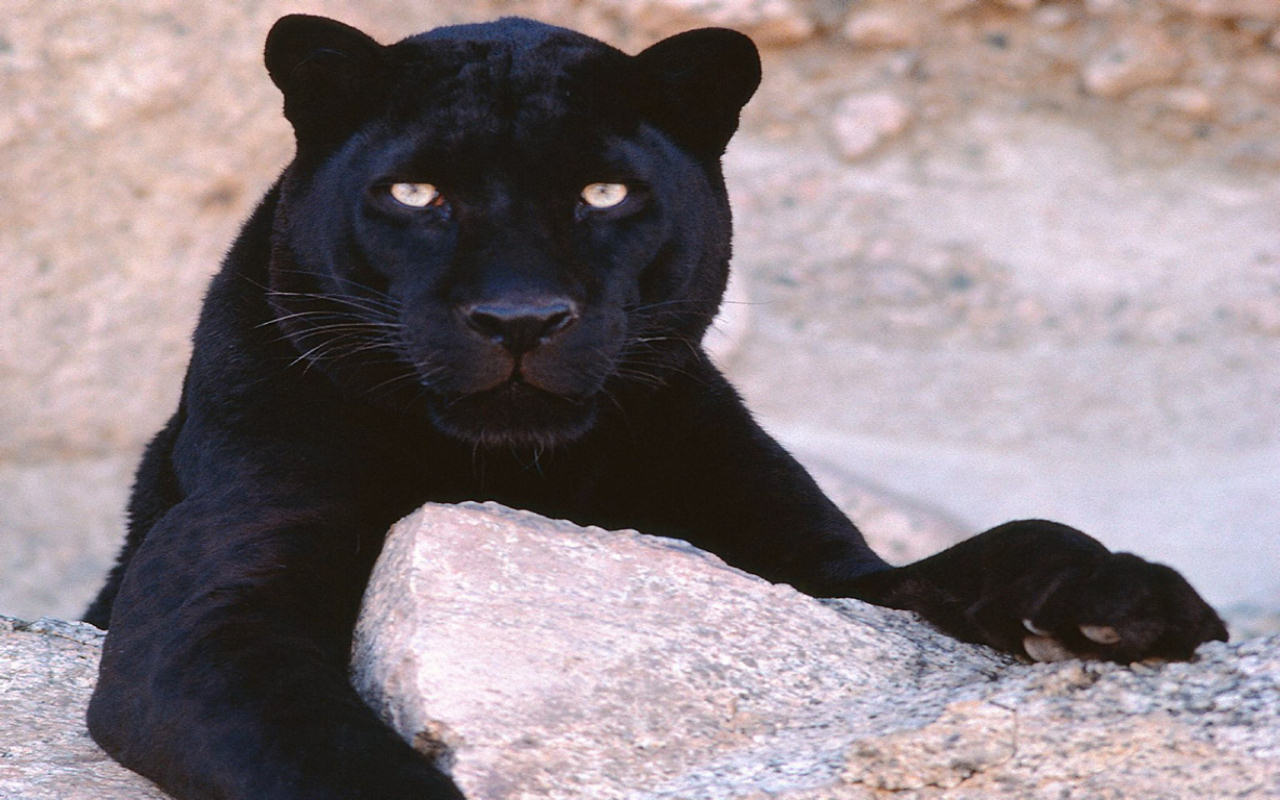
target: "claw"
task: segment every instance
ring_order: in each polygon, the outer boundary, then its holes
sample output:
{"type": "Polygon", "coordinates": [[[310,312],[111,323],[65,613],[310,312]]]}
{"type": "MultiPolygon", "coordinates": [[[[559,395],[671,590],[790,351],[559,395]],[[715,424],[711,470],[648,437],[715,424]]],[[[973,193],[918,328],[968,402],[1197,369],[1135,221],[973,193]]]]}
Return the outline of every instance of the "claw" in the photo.
{"type": "Polygon", "coordinates": [[[1112,626],[1084,625],[1080,625],[1080,631],[1085,637],[1097,643],[1105,645],[1110,645],[1118,643],[1121,639],[1120,634],[1112,626]]]}
{"type": "Polygon", "coordinates": [[[1038,637],[1049,637],[1051,636],[1050,632],[1041,629],[1034,625],[1029,618],[1023,618],[1022,624],[1026,630],[1038,637]]]}
{"type": "Polygon", "coordinates": [[[1030,636],[1023,639],[1023,647],[1029,657],[1038,662],[1053,662],[1066,660],[1076,657],[1056,640],[1045,636],[1030,636]]]}

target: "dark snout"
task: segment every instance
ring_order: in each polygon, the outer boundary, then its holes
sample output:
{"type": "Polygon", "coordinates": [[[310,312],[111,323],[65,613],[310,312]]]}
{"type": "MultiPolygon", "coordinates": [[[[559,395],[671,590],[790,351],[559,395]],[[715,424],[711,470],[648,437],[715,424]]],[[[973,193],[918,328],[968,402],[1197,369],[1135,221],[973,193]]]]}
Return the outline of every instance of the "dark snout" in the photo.
{"type": "Polygon", "coordinates": [[[613,370],[613,360],[621,346],[622,319],[620,309],[602,309],[555,291],[498,291],[482,294],[483,299],[456,300],[451,305],[450,343],[435,351],[445,357],[434,362],[432,381],[446,401],[433,407],[433,419],[440,429],[460,439],[487,444],[545,444],[576,439],[588,430],[596,415],[595,397],[613,370]]]}
{"type": "Polygon", "coordinates": [[[459,359],[453,373],[457,387],[464,394],[488,390],[503,384],[515,382],[565,397],[580,397],[595,392],[608,368],[607,363],[599,363],[599,351],[611,351],[607,328],[602,328],[600,314],[587,315],[579,300],[554,291],[495,292],[478,300],[459,300],[453,307],[455,330],[462,346],[453,353],[459,359]]]}
{"type": "Polygon", "coordinates": [[[502,346],[511,356],[519,357],[551,342],[565,333],[576,324],[580,316],[578,305],[569,298],[550,296],[521,299],[505,299],[465,305],[459,309],[460,316],[468,329],[489,341],[502,346]]]}

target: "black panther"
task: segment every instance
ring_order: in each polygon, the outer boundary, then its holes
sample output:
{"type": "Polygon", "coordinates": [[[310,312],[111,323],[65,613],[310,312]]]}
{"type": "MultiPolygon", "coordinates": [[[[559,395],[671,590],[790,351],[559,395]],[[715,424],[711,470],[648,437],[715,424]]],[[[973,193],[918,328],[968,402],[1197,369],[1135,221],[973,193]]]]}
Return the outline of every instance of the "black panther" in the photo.
{"type": "Polygon", "coordinates": [[[759,55],[748,37],[719,28],[668,37],[633,57],[578,33],[522,19],[438,29],[385,47],[347,25],[314,16],[288,16],[269,32],[264,59],[296,136],[296,156],[245,224],[206,296],[178,409],[144,452],[129,508],[129,532],[117,565],[84,618],[109,630],[87,724],[109,754],[179,798],[436,800],[462,797],[452,780],[390,732],[362,703],[347,682],[350,639],[364,585],[388,526],[426,501],[492,500],[577,522],[681,537],[745,570],[818,596],[847,596],[914,611],[953,636],[1035,658],[1066,654],[1124,662],[1153,657],[1187,659],[1202,641],[1227,638],[1222,622],[1175,570],[1108,549],[1072,527],[1036,520],[1007,523],[915,564],[891,569],[797,463],[760,429],[700,346],[725,287],[730,251],[730,211],[719,160],[760,77],[759,55]]]}

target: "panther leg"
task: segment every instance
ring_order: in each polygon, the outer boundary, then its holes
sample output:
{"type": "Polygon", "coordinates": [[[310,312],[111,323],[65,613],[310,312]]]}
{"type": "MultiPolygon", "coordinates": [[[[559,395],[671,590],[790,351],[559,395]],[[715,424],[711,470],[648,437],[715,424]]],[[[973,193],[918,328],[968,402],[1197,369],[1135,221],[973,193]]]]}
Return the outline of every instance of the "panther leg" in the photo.
{"type": "Polygon", "coordinates": [[[943,631],[967,641],[979,642],[1039,661],[1084,657],[1127,663],[1148,658],[1189,659],[1200,644],[1212,640],[1226,641],[1228,631],[1220,618],[1177,571],[1127,553],[1112,553],[1091,537],[1069,526],[1042,520],[1023,520],[999,526],[913,564],[854,579],[850,590],[852,595],[881,605],[914,610],[943,631]]]}

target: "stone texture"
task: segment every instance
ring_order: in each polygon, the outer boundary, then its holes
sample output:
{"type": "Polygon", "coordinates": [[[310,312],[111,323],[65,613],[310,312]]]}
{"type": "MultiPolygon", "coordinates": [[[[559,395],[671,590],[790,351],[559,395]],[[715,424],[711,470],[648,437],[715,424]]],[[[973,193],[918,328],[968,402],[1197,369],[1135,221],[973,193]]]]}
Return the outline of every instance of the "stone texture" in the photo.
{"type": "Polygon", "coordinates": [[[167,796],[148,781],[116,764],[91,741],[82,719],[96,678],[103,632],[87,624],[45,619],[30,624],[8,617],[0,617],[0,797],[15,800],[161,800],[167,796]]]}
{"type": "Polygon", "coordinates": [[[427,506],[396,526],[367,595],[354,654],[357,687],[406,738],[440,759],[474,800],[518,798],[758,798],[864,800],[890,790],[911,798],[1264,797],[1280,789],[1280,637],[1204,647],[1197,663],[1124,667],[1076,662],[1028,666],[941,636],[904,614],[849,601],[820,602],[740,572],[681,542],[631,533],[585,529],[492,505],[427,506]]]}
{"type": "MultiPolygon", "coordinates": [[[[985,682],[1001,658],[930,634],[949,670],[922,671],[903,616],[875,610],[864,625],[846,624],[837,610],[733,569],[680,541],[582,528],[495,506],[467,504],[457,507],[429,506],[396,527],[368,593],[355,648],[356,684],[409,740],[442,740],[455,762],[455,776],[477,799],[534,796],[628,797],[636,786],[681,797],[701,796],[719,783],[772,790],[835,774],[847,728],[869,733],[884,729],[872,715],[849,716],[852,708],[878,706],[880,697],[908,684],[929,691],[985,682]],[[431,598],[430,603],[397,602],[397,598],[431,598]]],[[[943,697],[932,696],[908,712],[926,720],[931,702],[940,711],[943,697]]]]}

